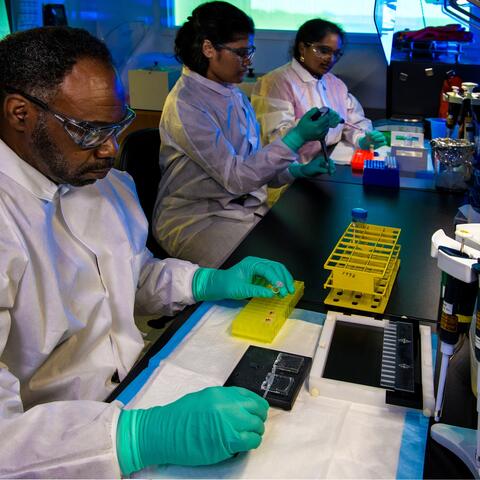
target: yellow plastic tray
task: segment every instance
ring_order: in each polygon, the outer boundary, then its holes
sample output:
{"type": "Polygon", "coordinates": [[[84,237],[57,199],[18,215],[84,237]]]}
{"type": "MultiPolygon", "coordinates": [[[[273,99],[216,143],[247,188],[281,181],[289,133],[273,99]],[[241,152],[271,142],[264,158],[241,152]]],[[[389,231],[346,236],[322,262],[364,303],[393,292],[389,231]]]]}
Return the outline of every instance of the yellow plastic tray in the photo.
{"type": "MultiPolygon", "coordinates": [[[[400,260],[396,260],[393,264],[391,274],[383,279],[380,286],[383,290],[383,294],[370,294],[357,291],[332,288],[330,292],[325,299],[324,303],[328,305],[365,311],[383,313],[385,310],[400,264],[400,260]]],[[[329,283],[327,279],[325,286],[329,283]]]]}
{"type": "Polygon", "coordinates": [[[240,337],[268,343],[272,342],[299,300],[303,296],[304,290],[304,283],[300,281],[294,281],[295,292],[283,298],[279,297],[275,297],[270,299],[262,298],[257,298],[251,299],[235,318],[232,323],[232,327],[231,331],[232,335],[240,337]]]}
{"type": "Polygon", "coordinates": [[[356,309],[382,313],[385,309],[399,266],[400,245],[397,244],[401,229],[396,228],[351,222],[325,263],[324,267],[332,272],[323,287],[332,289],[325,301],[326,304],[356,309]]]}

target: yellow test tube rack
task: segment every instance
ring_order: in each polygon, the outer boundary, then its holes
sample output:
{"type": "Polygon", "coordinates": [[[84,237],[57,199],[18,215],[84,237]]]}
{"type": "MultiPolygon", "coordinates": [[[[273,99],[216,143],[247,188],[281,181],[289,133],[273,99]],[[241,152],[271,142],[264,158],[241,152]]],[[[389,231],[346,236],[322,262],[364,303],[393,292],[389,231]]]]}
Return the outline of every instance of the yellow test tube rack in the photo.
{"type": "Polygon", "coordinates": [[[351,222],[325,263],[324,268],[332,271],[323,287],[331,289],[324,303],[329,305],[366,311],[384,313],[400,264],[399,255],[401,246],[397,243],[401,229],[355,222],[351,222]]]}
{"type": "Polygon", "coordinates": [[[268,343],[272,342],[304,293],[304,283],[300,281],[294,281],[295,292],[284,297],[276,296],[272,298],[255,298],[251,299],[235,318],[232,323],[231,335],[268,343]]]}

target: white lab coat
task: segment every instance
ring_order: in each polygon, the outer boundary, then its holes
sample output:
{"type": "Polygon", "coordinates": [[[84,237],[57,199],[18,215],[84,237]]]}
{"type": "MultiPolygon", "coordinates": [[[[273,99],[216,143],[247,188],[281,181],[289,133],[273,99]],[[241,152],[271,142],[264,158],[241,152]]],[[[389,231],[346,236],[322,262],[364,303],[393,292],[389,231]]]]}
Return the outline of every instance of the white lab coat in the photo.
{"type": "Polygon", "coordinates": [[[259,130],[251,104],[246,97],[236,86],[229,84],[219,84],[185,68],[183,74],[167,97],[160,123],[160,163],[162,174],[153,220],[154,233],[161,246],[171,255],[208,266],[218,266],[243,237],[267,211],[267,184],[278,186],[291,182],[293,178],[288,171],[289,164],[299,158],[280,139],[262,149],[260,145],[259,130]]]}
{"type": "Polygon", "coordinates": [[[120,405],[102,403],[115,386],[111,379],[116,371],[121,380],[132,367],[143,346],[142,337],[134,323],[134,309],[140,313],[171,313],[194,301],[191,286],[193,274],[199,266],[173,259],[155,260],[145,247],[147,222],[138,203],[132,179],[125,173],[112,170],[105,179],[84,187],[57,186],[22,160],[0,140],[0,438],[0,477],[96,477],[120,477],[115,447],[116,427],[120,405]]]}
{"type": "MultiPolygon", "coordinates": [[[[333,74],[328,73],[317,79],[306,70],[295,58],[290,63],[286,64],[259,78],[252,92],[251,101],[261,128],[262,143],[270,143],[280,136],[285,135],[310,108],[326,106],[333,109],[345,120],[359,127],[365,132],[372,129],[372,122],[365,118],[363,109],[357,99],[349,93],[345,84],[333,74]]],[[[341,141],[358,147],[358,141],[365,134],[348,126],[341,124],[329,131],[326,138],[327,145],[333,145],[341,141]]],[[[302,163],[308,162],[322,152],[320,142],[314,141],[305,144],[299,151],[302,163]]]]}

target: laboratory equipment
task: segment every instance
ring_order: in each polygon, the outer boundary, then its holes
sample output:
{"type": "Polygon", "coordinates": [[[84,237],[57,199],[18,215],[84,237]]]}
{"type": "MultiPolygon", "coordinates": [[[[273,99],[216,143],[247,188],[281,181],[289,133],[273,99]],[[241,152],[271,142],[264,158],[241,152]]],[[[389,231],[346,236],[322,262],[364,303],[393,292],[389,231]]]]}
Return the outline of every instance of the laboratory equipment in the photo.
{"type": "MultiPolygon", "coordinates": [[[[478,274],[480,266],[477,262],[480,255],[480,224],[465,224],[457,226],[456,241],[450,238],[440,229],[432,235],[431,256],[437,258],[438,266],[442,271],[465,283],[474,283],[478,290],[478,274]]],[[[480,448],[479,424],[475,430],[437,423],[431,427],[431,437],[436,441],[453,452],[468,466],[475,478],[480,478],[480,460],[479,456],[480,448]]],[[[475,338],[475,360],[478,366],[480,359],[478,348],[480,344],[480,299],[478,297],[476,311],[473,317],[476,321],[475,338]]],[[[477,367],[476,389],[480,384],[477,367]]],[[[477,411],[480,411],[480,403],[477,396],[477,411]]],[[[440,375],[439,382],[444,381],[440,375]]]]}
{"type": "Polygon", "coordinates": [[[476,28],[480,28],[480,18],[478,15],[478,10],[476,10],[480,5],[478,0],[443,0],[442,10],[456,20],[464,24],[468,24],[469,23],[476,28]]]}
{"type": "Polygon", "coordinates": [[[364,316],[350,315],[329,311],[320,335],[308,381],[309,391],[314,397],[319,395],[378,406],[392,405],[420,409],[427,416],[431,416],[434,407],[431,335],[431,328],[406,318],[391,320],[379,320],[364,316]]]}
{"type": "Polygon", "coordinates": [[[419,171],[424,171],[428,170],[428,152],[426,148],[420,147],[396,146],[391,146],[391,155],[396,161],[399,167],[399,171],[406,175],[415,173],[419,171]]]}
{"type": "MultiPolygon", "coordinates": [[[[472,317],[478,288],[475,282],[465,282],[449,274],[449,268],[444,271],[446,280],[445,281],[440,319],[440,338],[441,344],[440,348],[442,355],[441,365],[436,399],[435,416],[435,420],[439,421],[443,404],[444,390],[446,384],[448,364],[457,346],[461,335],[463,341],[472,317]]],[[[461,239],[461,244],[459,249],[440,245],[438,249],[441,253],[449,257],[455,258],[470,259],[469,255],[464,252],[464,244],[466,239],[472,237],[467,229],[458,228],[456,232],[456,237],[461,239]]]]}
{"type": "Polygon", "coordinates": [[[384,160],[366,160],[364,163],[362,184],[366,186],[381,186],[386,187],[399,188],[400,182],[400,171],[395,156],[389,156],[384,160]]]}
{"type": "Polygon", "coordinates": [[[357,207],[352,209],[351,214],[352,222],[361,223],[365,223],[367,219],[368,215],[368,211],[363,208],[357,207]]]}
{"type": "Polygon", "coordinates": [[[368,150],[357,149],[355,150],[351,160],[351,167],[353,171],[363,171],[364,165],[365,160],[374,160],[374,154],[372,151],[368,150]]]}
{"type": "Polygon", "coordinates": [[[423,150],[424,144],[424,134],[417,132],[391,131],[391,146],[402,147],[407,147],[422,148],[423,150]]]}
{"type": "Polygon", "coordinates": [[[311,368],[312,361],[310,357],[250,345],[224,384],[224,386],[237,386],[246,388],[265,398],[272,407],[276,407],[286,410],[291,410],[301,388],[311,368]]]}
{"type": "MultiPolygon", "coordinates": [[[[458,117],[460,112],[462,100],[461,96],[459,94],[459,86],[452,86],[451,92],[444,93],[444,98],[448,104],[448,111],[446,119],[447,135],[449,138],[453,137],[454,132],[458,117]]],[[[433,135],[432,133],[432,138],[436,138],[433,135]]]]}
{"type": "MultiPolygon", "coordinates": [[[[252,298],[233,320],[231,331],[232,335],[244,338],[252,339],[257,341],[271,343],[276,336],[299,300],[303,296],[304,288],[304,283],[300,281],[294,281],[294,286],[295,290],[293,294],[289,294],[282,298],[278,296],[271,298],[252,298]]],[[[272,286],[273,292],[276,287],[272,286]]]]}
{"type": "Polygon", "coordinates": [[[364,130],[361,128],[353,124],[342,119],[340,122],[340,123],[345,125],[356,130],[363,132],[364,130]]]}
{"type": "Polygon", "coordinates": [[[464,191],[468,189],[473,170],[473,156],[475,148],[473,143],[463,139],[438,138],[431,141],[433,162],[435,171],[435,187],[441,190],[454,191],[464,191]]]}
{"type": "Polygon", "coordinates": [[[397,162],[400,172],[408,174],[420,171],[424,171],[428,169],[428,153],[424,146],[424,134],[420,132],[391,131],[391,154],[397,162]]]}
{"type": "MultiPolygon", "coordinates": [[[[325,115],[329,112],[329,108],[324,106],[324,107],[319,108],[311,117],[312,121],[314,121],[321,117],[325,115]]],[[[321,137],[319,141],[320,141],[323,157],[327,160],[329,157],[325,139],[325,137],[321,137]]]]}
{"type": "Polygon", "coordinates": [[[480,113],[480,95],[472,91],[479,85],[470,81],[461,83],[463,94],[458,87],[453,86],[451,91],[443,94],[444,100],[448,102],[447,129],[447,133],[448,137],[453,137],[455,126],[458,123],[458,138],[467,140],[472,143],[478,135],[478,117],[480,113]]]}
{"type": "MultiPolygon", "coordinates": [[[[320,107],[322,108],[313,107],[301,117],[297,124],[284,135],[282,139],[287,146],[294,151],[297,152],[302,145],[309,141],[318,140],[322,143],[322,153],[324,158],[328,160],[328,153],[325,141],[318,137],[327,135],[329,128],[336,126],[340,120],[339,116],[335,111],[331,110],[327,107],[320,107]]],[[[291,173],[296,176],[292,169],[290,168],[291,173]]]]}
{"type": "Polygon", "coordinates": [[[383,313],[387,304],[400,264],[399,256],[400,248],[398,241],[401,229],[363,223],[351,222],[343,234],[325,263],[324,268],[332,271],[323,287],[331,289],[325,300],[325,304],[346,308],[383,313]]]}

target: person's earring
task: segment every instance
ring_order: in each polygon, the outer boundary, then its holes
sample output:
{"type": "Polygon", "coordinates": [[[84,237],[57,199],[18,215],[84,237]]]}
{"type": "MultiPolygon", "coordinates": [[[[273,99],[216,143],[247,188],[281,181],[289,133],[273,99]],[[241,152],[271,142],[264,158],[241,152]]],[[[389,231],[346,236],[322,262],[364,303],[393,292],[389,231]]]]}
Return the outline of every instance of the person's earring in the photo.
{"type": "Polygon", "coordinates": [[[304,63],[304,59],[305,61],[303,54],[299,59],[301,63],[304,63]]]}

